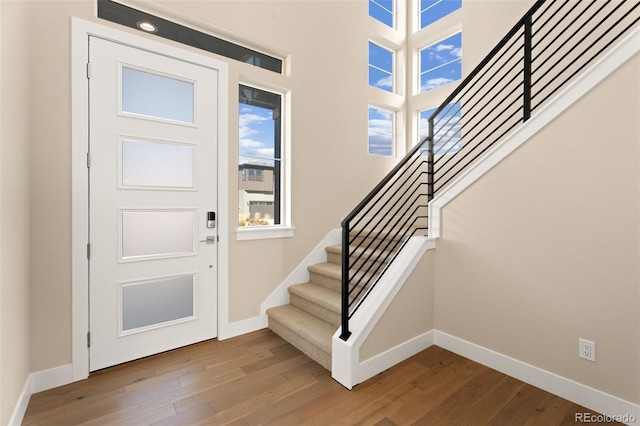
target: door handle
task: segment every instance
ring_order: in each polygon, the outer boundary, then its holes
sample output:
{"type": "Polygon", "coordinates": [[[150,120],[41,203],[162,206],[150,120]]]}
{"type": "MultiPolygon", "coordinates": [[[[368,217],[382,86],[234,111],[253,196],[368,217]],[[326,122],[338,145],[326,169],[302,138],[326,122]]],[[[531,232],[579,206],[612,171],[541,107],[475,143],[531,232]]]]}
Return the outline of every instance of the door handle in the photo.
{"type": "Polygon", "coordinates": [[[205,242],[207,244],[215,244],[216,240],[216,236],[207,236],[205,240],[200,240],[200,242],[205,242]]]}

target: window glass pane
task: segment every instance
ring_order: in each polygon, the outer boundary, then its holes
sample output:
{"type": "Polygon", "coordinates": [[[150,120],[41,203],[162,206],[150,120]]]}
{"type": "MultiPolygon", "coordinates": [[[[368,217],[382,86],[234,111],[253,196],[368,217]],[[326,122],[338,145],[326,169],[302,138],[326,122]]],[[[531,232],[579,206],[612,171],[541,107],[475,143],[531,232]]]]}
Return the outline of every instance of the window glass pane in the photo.
{"type": "Polygon", "coordinates": [[[194,158],[195,150],[193,146],[146,141],[130,140],[124,139],[122,143],[122,178],[121,185],[126,186],[137,186],[183,188],[194,188],[194,158]]]}
{"type": "Polygon", "coordinates": [[[239,168],[238,172],[239,192],[239,210],[238,223],[239,227],[250,226],[280,225],[281,221],[280,203],[281,195],[281,154],[282,150],[281,127],[281,95],[247,86],[240,85],[239,124],[239,168]]]}
{"type": "Polygon", "coordinates": [[[172,277],[154,281],[137,283],[129,283],[122,286],[122,329],[126,331],[194,316],[194,275],[189,275],[172,277]]]}
{"type": "Polygon", "coordinates": [[[121,239],[123,259],[129,260],[141,257],[162,257],[195,253],[195,211],[122,211],[122,232],[121,239]]]}
{"type": "Polygon", "coordinates": [[[374,43],[369,42],[369,85],[391,92],[393,92],[393,64],[394,52],[386,49],[374,43]]]}
{"type": "Polygon", "coordinates": [[[462,73],[462,33],[457,33],[450,37],[432,45],[420,51],[420,92],[425,92],[452,82],[461,79],[462,73]]]}
{"type": "Polygon", "coordinates": [[[394,156],[394,113],[392,112],[373,107],[369,107],[368,132],[368,153],[373,155],[390,156],[394,156]]]}
{"type": "Polygon", "coordinates": [[[122,112],[137,114],[146,116],[183,122],[194,123],[194,83],[180,80],[134,69],[122,67],[122,112]]]}
{"type": "Polygon", "coordinates": [[[424,28],[434,22],[460,8],[462,4],[461,0],[420,0],[420,28],[424,28]]]}
{"type": "Polygon", "coordinates": [[[370,16],[388,26],[394,28],[394,21],[393,0],[369,0],[369,16],[370,16]]]}
{"type": "MultiPolygon", "coordinates": [[[[434,119],[434,155],[442,155],[459,151],[461,147],[460,141],[462,136],[462,110],[461,103],[459,102],[446,106],[434,119]]],[[[428,135],[429,129],[428,124],[428,120],[435,111],[436,107],[431,109],[420,112],[419,136],[421,140],[428,135]]]]}

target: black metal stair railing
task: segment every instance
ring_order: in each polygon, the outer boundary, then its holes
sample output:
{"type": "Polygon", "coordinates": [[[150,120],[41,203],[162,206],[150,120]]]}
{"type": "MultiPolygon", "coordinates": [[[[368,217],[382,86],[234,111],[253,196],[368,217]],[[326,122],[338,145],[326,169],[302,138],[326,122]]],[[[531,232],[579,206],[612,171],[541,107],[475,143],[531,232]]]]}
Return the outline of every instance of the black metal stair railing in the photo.
{"type": "Polygon", "coordinates": [[[639,25],[638,1],[538,0],[497,45],[435,111],[429,119],[429,132],[342,222],[342,323],[341,338],[346,341],[350,335],[349,320],[408,238],[416,233],[426,235],[428,203],[435,195],[453,182],[460,174],[482,158],[489,149],[525,122],[550,99],[615,43],[639,25]]]}

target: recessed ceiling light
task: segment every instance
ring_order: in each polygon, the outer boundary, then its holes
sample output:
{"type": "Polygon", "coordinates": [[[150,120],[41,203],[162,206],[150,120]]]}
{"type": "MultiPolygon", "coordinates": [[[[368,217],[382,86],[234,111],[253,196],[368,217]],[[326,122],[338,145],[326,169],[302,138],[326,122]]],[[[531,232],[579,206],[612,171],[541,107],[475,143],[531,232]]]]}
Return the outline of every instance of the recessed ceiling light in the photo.
{"type": "Polygon", "coordinates": [[[149,32],[155,32],[157,31],[157,27],[153,24],[147,21],[141,21],[137,22],[138,29],[139,28],[144,31],[149,32]]]}

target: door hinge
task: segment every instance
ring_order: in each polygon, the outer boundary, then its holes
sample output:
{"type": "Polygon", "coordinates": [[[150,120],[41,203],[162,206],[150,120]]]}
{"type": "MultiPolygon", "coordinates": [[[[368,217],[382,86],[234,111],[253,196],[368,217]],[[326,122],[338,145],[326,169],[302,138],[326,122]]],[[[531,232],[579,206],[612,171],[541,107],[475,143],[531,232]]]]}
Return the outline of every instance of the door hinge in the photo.
{"type": "Polygon", "coordinates": [[[87,347],[90,348],[90,332],[87,332],[87,347]]]}
{"type": "Polygon", "coordinates": [[[91,166],[91,155],[89,151],[87,154],[87,168],[90,168],[91,166]]]}
{"type": "Polygon", "coordinates": [[[87,243],[87,259],[90,259],[90,243],[87,243]]]}
{"type": "Polygon", "coordinates": [[[87,63],[86,68],[87,75],[87,79],[90,79],[91,74],[90,69],[90,63],[87,63]]]}

